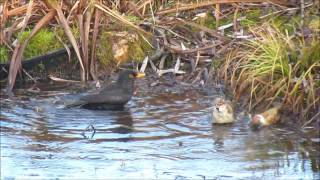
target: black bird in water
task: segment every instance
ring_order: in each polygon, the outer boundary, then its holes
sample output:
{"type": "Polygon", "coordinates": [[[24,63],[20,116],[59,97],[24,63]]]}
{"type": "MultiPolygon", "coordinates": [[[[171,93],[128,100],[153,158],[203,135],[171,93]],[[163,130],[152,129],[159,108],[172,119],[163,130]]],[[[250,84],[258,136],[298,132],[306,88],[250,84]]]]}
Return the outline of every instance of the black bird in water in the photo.
{"type": "Polygon", "coordinates": [[[131,100],[134,90],[134,82],[135,78],[140,78],[145,76],[144,73],[133,70],[125,70],[121,71],[116,82],[105,87],[101,90],[99,92],[86,94],[82,95],[74,100],[70,103],[66,103],[65,107],[69,108],[72,107],[80,107],[88,109],[100,109],[115,110],[122,109],[127,102],[131,100]]]}

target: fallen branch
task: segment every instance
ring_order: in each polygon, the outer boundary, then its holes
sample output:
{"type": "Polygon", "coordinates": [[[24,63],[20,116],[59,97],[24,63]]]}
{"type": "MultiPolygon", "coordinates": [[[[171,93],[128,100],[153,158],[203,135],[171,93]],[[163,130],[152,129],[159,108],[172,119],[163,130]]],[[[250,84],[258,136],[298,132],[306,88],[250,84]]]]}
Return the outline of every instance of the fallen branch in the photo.
{"type": "Polygon", "coordinates": [[[62,82],[75,83],[79,83],[82,81],[68,80],[64,79],[52,76],[53,75],[49,75],[49,79],[50,79],[57,82],[62,82]]]}
{"type": "Polygon", "coordinates": [[[228,39],[216,31],[209,28],[193,22],[186,21],[182,19],[178,18],[175,19],[183,23],[188,25],[199,29],[209,34],[214,37],[216,37],[221,40],[226,40],[228,39]]]}
{"type": "Polygon", "coordinates": [[[221,4],[240,3],[256,3],[271,2],[276,4],[285,5],[290,5],[289,3],[284,0],[269,0],[271,1],[265,0],[218,0],[211,2],[207,2],[194,4],[179,6],[178,4],[175,8],[167,9],[156,12],[156,15],[162,15],[170,13],[174,13],[176,12],[189,10],[199,8],[210,6],[217,4],[221,4]]]}
{"type": "Polygon", "coordinates": [[[198,48],[191,49],[185,50],[184,50],[180,48],[175,47],[175,46],[168,45],[164,46],[175,53],[185,54],[192,53],[196,53],[196,52],[205,50],[210,49],[222,44],[223,43],[219,43],[217,44],[213,44],[206,46],[198,48]]]}

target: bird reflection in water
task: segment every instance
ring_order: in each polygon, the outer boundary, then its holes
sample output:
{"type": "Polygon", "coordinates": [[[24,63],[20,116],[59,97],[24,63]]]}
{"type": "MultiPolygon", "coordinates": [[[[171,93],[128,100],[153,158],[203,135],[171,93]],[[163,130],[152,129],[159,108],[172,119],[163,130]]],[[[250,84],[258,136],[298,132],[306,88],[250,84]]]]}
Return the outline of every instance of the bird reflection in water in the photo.
{"type": "MultiPolygon", "coordinates": [[[[114,124],[118,125],[117,127],[108,129],[109,130],[113,133],[122,134],[128,134],[132,132],[133,130],[133,120],[131,114],[131,112],[125,108],[124,110],[120,111],[113,111],[115,120],[114,124]]],[[[93,139],[93,138],[97,131],[95,127],[94,126],[94,122],[91,122],[84,130],[82,133],[82,136],[86,139],[93,139]]],[[[116,140],[125,142],[130,140],[132,138],[128,137],[130,138],[120,138],[116,140]]]]}
{"type": "Polygon", "coordinates": [[[212,126],[213,142],[216,150],[223,148],[224,144],[224,140],[229,138],[231,129],[234,126],[231,124],[222,124],[218,126],[212,126]]]}
{"type": "Polygon", "coordinates": [[[122,111],[118,111],[117,113],[116,120],[115,124],[116,123],[121,126],[111,129],[112,132],[122,134],[127,134],[132,132],[133,130],[133,121],[130,110],[125,109],[122,111]]]}

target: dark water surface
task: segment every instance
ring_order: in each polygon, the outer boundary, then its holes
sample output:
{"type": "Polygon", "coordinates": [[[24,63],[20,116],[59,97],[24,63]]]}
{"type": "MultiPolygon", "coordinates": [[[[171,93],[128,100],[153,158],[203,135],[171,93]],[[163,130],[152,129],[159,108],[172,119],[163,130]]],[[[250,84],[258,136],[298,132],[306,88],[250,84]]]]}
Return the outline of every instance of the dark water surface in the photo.
{"type": "Polygon", "coordinates": [[[67,89],[48,85],[38,93],[31,93],[24,90],[17,91],[14,99],[8,100],[6,96],[1,95],[1,179],[12,178],[62,178],[91,179],[104,178],[133,179],[229,179],[263,178],[302,179],[319,179],[320,165],[320,154],[319,149],[320,141],[318,133],[312,129],[302,131],[292,127],[278,126],[257,131],[251,131],[247,124],[248,118],[238,113],[238,122],[227,126],[213,126],[209,120],[209,108],[214,97],[195,91],[187,91],[183,93],[154,93],[150,90],[140,90],[126,107],[124,111],[97,111],[81,109],[63,109],[56,101],[57,97],[71,92],[67,89]]]}

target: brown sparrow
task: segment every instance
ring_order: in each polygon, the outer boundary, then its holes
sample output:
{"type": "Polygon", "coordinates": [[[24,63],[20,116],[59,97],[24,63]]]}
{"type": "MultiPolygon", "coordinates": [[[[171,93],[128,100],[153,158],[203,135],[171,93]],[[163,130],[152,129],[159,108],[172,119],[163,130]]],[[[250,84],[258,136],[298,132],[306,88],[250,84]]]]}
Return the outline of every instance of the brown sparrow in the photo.
{"type": "Polygon", "coordinates": [[[268,126],[276,123],[280,120],[279,109],[280,111],[280,106],[276,106],[262,113],[254,115],[250,123],[254,127],[259,127],[268,126]]]}
{"type": "Polygon", "coordinates": [[[231,102],[222,98],[217,98],[214,100],[214,104],[212,114],[212,123],[224,124],[225,123],[232,123],[235,121],[234,117],[234,113],[233,108],[231,102]]]}

